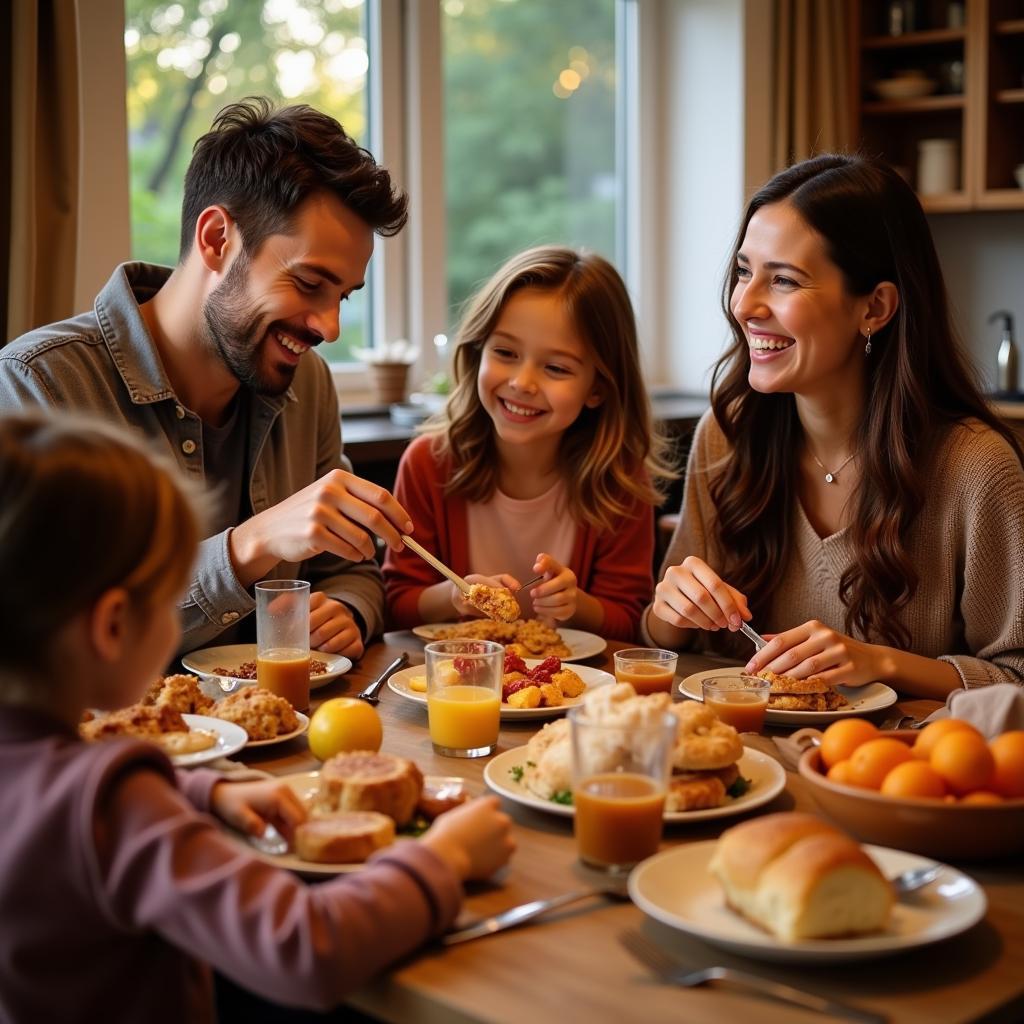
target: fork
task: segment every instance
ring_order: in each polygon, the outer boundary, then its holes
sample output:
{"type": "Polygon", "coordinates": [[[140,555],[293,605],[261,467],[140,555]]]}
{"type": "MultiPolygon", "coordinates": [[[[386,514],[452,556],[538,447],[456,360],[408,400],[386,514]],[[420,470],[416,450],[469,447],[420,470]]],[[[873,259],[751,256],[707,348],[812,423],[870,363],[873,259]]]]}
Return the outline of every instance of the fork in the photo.
{"type": "Polygon", "coordinates": [[[748,992],[807,1009],[869,1024],[885,1024],[887,1017],[793,988],[741,970],[723,967],[711,967],[700,970],[690,970],[663,952],[649,940],[636,931],[628,931],[620,935],[620,940],[627,950],[664,980],[683,987],[695,987],[711,982],[728,982],[748,992]]]}

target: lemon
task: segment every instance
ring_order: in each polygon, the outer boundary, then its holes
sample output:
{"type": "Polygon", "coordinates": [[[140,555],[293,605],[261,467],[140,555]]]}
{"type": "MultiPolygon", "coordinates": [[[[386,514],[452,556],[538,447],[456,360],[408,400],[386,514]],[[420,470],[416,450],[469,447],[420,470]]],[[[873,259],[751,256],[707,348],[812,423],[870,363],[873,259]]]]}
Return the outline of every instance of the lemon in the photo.
{"type": "Polygon", "coordinates": [[[323,761],[340,752],[356,750],[378,751],[381,745],[383,731],[379,715],[374,707],[362,700],[346,697],[338,697],[327,700],[316,709],[311,718],[308,733],[309,747],[314,756],[323,761]]]}

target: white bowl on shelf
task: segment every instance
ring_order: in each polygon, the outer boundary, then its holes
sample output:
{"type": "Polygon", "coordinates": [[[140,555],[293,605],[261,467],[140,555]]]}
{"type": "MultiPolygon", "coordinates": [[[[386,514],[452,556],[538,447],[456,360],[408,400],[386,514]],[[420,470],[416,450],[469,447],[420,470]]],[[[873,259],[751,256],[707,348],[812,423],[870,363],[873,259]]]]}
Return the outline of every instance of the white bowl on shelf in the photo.
{"type": "Polygon", "coordinates": [[[918,98],[934,93],[938,83],[934,80],[921,75],[905,75],[892,78],[878,80],[872,83],[872,88],[879,97],[886,100],[906,100],[918,98]]]}
{"type": "Polygon", "coordinates": [[[1019,188],[1024,189],[1024,163],[1023,163],[1014,168],[1014,178],[1019,188]]]}

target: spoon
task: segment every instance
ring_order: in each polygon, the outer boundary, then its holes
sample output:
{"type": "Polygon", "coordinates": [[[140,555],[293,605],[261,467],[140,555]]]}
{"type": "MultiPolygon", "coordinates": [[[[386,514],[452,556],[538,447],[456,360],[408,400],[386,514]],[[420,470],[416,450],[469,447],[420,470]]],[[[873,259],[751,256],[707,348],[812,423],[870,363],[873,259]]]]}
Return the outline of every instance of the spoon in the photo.
{"type": "Polygon", "coordinates": [[[923,867],[908,869],[890,880],[896,895],[901,896],[919,890],[934,881],[939,873],[940,869],[939,865],[931,865],[923,867]]]}

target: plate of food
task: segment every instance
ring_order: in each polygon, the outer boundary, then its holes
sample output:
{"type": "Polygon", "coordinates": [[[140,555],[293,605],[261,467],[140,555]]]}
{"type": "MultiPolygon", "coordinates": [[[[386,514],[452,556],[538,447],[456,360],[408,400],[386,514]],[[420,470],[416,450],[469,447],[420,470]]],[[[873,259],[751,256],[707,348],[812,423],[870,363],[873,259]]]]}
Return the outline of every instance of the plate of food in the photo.
{"type": "Polygon", "coordinates": [[[361,870],[368,856],[399,838],[420,835],[438,815],[465,801],[469,796],[465,781],[459,777],[423,776],[413,761],[384,753],[354,752],[335,756],[324,763],[319,771],[297,773],[280,777],[307,807],[310,819],[298,828],[291,846],[273,829],[260,838],[246,837],[243,841],[263,860],[305,876],[326,876],[361,870]]]}
{"type": "Polygon", "coordinates": [[[272,736],[263,739],[249,740],[247,744],[248,748],[256,748],[268,746],[284,742],[303,735],[308,730],[310,718],[301,712],[293,711],[298,723],[291,731],[281,731],[272,736]]]}
{"type": "Polygon", "coordinates": [[[957,935],[983,919],[987,905],[984,891],[973,879],[954,868],[917,855],[878,846],[860,847],[822,822],[818,823],[833,836],[808,835],[792,844],[778,839],[784,828],[806,828],[781,819],[806,821],[810,815],[777,814],[743,823],[716,840],[685,844],[662,852],[641,863],[631,874],[628,885],[631,899],[645,913],[668,926],[736,954],[763,960],[799,963],[825,963],[870,959],[901,953],[957,935]],[[922,888],[896,901],[889,881],[907,870],[937,866],[937,878],[922,888]],[[750,832],[730,855],[724,846],[733,832],[759,825],[763,841],[755,842],[750,832]]]}
{"type": "Polygon", "coordinates": [[[206,712],[210,716],[234,723],[244,729],[249,738],[249,746],[260,747],[286,741],[302,734],[309,728],[309,718],[292,707],[288,700],[263,688],[247,685],[227,695],[221,694],[206,712]]]}
{"type": "Polygon", "coordinates": [[[467,621],[426,624],[415,627],[412,632],[423,640],[466,639],[489,640],[504,644],[507,650],[526,659],[554,656],[564,661],[575,661],[601,654],[606,648],[607,642],[598,635],[584,631],[566,628],[552,628],[535,619],[520,620],[510,623],[493,621],[488,619],[472,619],[467,621]]]}
{"type": "MultiPolygon", "coordinates": [[[[797,727],[826,724],[843,717],[862,716],[891,706],[898,698],[896,691],[884,684],[876,682],[860,687],[833,686],[817,678],[798,680],[768,672],[758,674],[771,681],[771,688],[765,720],[770,724],[797,727]]],[[[703,699],[701,680],[736,674],[741,671],[741,666],[731,668],[715,668],[691,674],[680,681],[678,690],[684,695],[698,701],[703,699]]]]}
{"type": "MultiPolygon", "coordinates": [[[[501,719],[516,721],[557,717],[582,700],[584,695],[596,688],[614,683],[614,677],[607,672],[588,666],[563,666],[559,659],[522,659],[506,654],[501,719]]],[[[406,668],[387,679],[389,688],[403,698],[427,705],[425,665],[406,668]]],[[[453,681],[458,680],[453,662],[453,681]]]]}
{"type": "MultiPolygon", "coordinates": [[[[235,687],[255,682],[257,650],[256,644],[237,644],[195,650],[181,658],[183,666],[205,680],[215,680],[219,677],[230,681],[235,687]]],[[[316,689],[325,685],[352,668],[352,662],[345,656],[314,651],[311,655],[310,689],[316,689]]]]}

